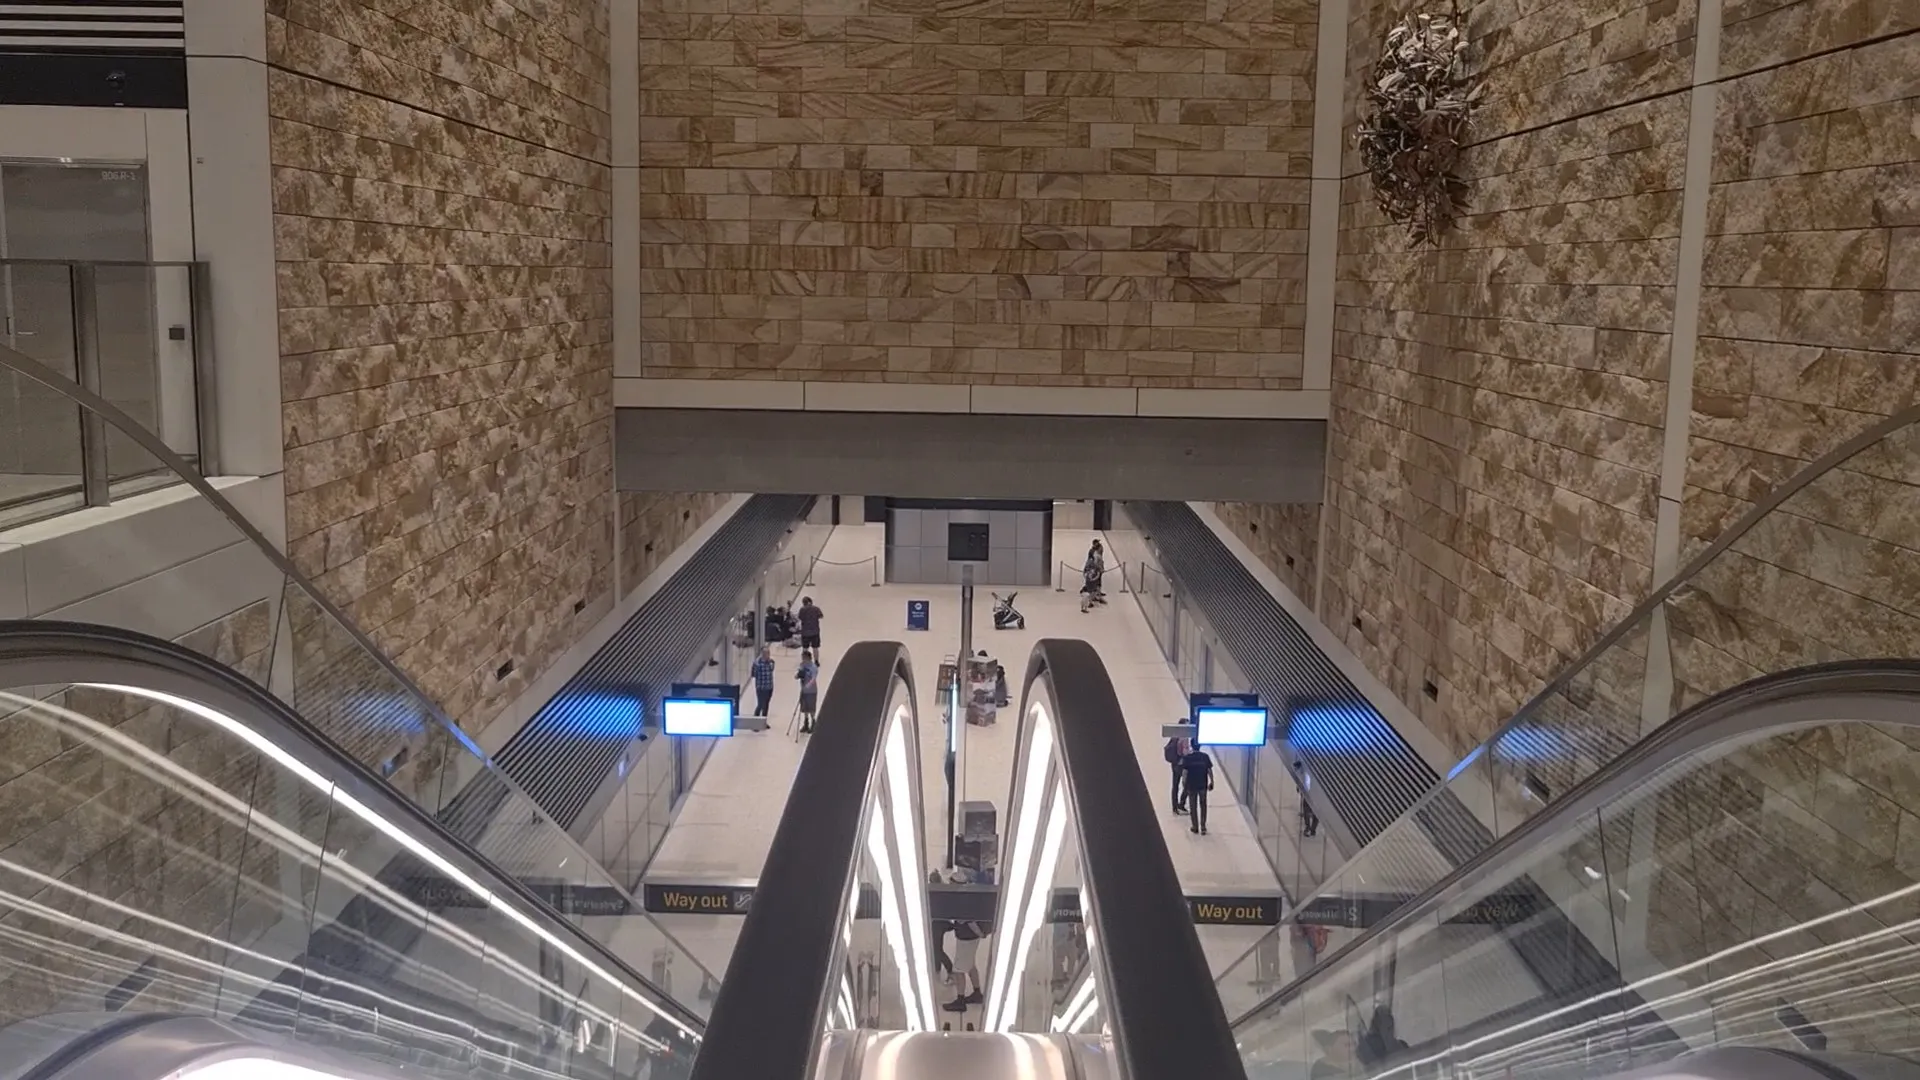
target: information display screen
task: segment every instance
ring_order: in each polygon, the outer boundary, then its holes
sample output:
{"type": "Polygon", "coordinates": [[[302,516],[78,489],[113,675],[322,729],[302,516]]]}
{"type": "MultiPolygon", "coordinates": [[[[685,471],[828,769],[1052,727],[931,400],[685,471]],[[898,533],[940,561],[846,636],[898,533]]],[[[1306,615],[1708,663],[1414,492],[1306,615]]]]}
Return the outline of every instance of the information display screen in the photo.
{"type": "Polygon", "coordinates": [[[663,729],[667,735],[725,737],[734,734],[735,702],[725,698],[667,698],[662,703],[663,729]]]}
{"type": "Polygon", "coordinates": [[[1217,746],[1261,746],[1267,742],[1268,726],[1268,709],[1262,708],[1212,706],[1195,709],[1196,740],[1204,747],[1217,746]]]}

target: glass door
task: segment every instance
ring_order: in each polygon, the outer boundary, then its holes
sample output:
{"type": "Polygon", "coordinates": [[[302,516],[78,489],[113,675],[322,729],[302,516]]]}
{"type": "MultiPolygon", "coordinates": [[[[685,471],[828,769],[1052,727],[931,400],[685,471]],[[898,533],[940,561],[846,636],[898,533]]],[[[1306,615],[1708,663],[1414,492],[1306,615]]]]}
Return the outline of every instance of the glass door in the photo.
{"type": "MultiPolygon", "coordinates": [[[[158,394],[155,384],[156,335],[152,269],[142,265],[104,266],[94,270],[93,323],[99,371],[82,373],[73,273],[64,261],[143,263],[150,257],[146,169],[141,165],[9,162],[0,165],[0,342],[69,378],[89,384],[150,428],[156,426],[158,394]]],[[[0,380],[0,507],[52,497],[79,497],[82,481],[81,419],[74,406],[50,390],[9,372],[0,380]]],[[[105,433],[109,478],[125,475],[151,460],[121,433],[105,433]]]]}

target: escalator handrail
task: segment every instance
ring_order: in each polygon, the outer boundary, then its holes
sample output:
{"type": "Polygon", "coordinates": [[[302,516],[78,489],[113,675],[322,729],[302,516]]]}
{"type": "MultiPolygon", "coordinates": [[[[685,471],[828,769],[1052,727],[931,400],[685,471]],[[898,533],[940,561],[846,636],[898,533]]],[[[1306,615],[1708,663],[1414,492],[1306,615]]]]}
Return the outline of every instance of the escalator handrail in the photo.
{"type": "MultiPolygon", "coordinates": [[[[192,466],[143,425],[108,400],[12,348],[0,344],[0,368],[25,377],[75,402],[82,408],[99,415],[146,451],[213,507],[282,575],[350,639],[457,743],[523,805],[543,818],[554,835],[550,842],[568,845],[571,857],[598,868],[598,862],[502,769],[402,668],[292,563],[288,557],[237,507],[192,466]]],[[[602,874],[619,890],[628,891],[626,884],[602,870],[602,874]]],[[[627,898],[636,911],[642,908],[629,894],[627,898]]],[[[697,965],[691,953],[683,947],[679,950],[697,965]]]]}
{"type": "MultiPolygon", "coordinates": [[[[1920,423],[1920,404],[1899,411],[1866,428],[1820,456],[1770,492],[1651,593],[1580,656],[1565,666],[1476,748],[1469,752],[1453,770],[1456,775],[1530,719],[1545,703],[1564,692],[1576,678],[1638,628],[1682,590],[1690,586],[1712,562],[1786,501],[1870,446],[1905,427],[1920,423]]],[[[1402,813],[1401,820],[1428,808],[1450,792],[1445,783],[1436,786],[1402,813]]],[[[1354,858],[1364,857],[1364,847],[1354,858]]]]}
{"type": "MultiPolygon", "coordinates": [[[[1885,694],[1920,697],[1920,661],[1896,658],[1815,665],[1758,677],[1692,706],[1642,739],[1547,807],[1398,906],[1385,918],[1369,926],[1309,970],[1231,1021],[1236,1030],[1300,996],[1318,980],[1333,977],[1344,963],[1432,912],[1433,905],[1492,866],[1529,864],[1571,822],[1593,815],[1614,800],[1669,767],[1718,744],[1763,733],[1772,723],[1752,715],[1759,707],[1839,695],[1885,694]]],[[[1920,728],[1920,713],[1909,718],[1895,715],[1879,722],[1909,723],[1920,728]]]]}
{"type": "MultiPolygon", "coordinates": [[[[591,956],[643,993],[661,1014],[694,1034],[701,1031],[704,1022],[669,994],[554,909],[551,904],[448,829],[415,800],[406,797],[362,763],[342,751],[288,705],[230,667],[175,643],[119,627],[45,620],[0,620],[0,671],[17,667],[55,675],[51,683],[98,682],[84,670],[57,673],[50,665],[115,663],[135,669],[148,677],[142,685],[217,708],[250,725],[271,725],[261,733],[273,742],[486,885],[538,915],[574,947],[591,956]]],[[[0,681],[0,690],[29,684],[0,681]]]]}
{"type": "MultiPolygon", "coordinates": [[[[882,772],[887,729],[897,685],[903,684],[912,717],[918,712],[907,648],[898,642],[862,641],[849,647],[836,665],[757,882],[755,894],[713,1006],[690,1080],[804,1080],[811,1075],[827,1023],[828,1005],[839,975],[832,967],[850,889],[864,850],[862,830],[872,787],[882,772]]],[[[924,835],[922,799],[912,799],[915,835],[924,835]]],[[[919,748],[910,746],[909,767],[919,766],[919,748]]]]}
{"type": "MultiPolygon", "coordinates": [[[[1036,684],[1044,686],[1052,712],[1056,749],[1076,827],[1082,879],[1082,909],[1097,931],[1093,944],[1102,981],[1099,994],[1124,1077],[1202,1076],[1215,1080],[1240,1080],[1245,1074],[1182,888],[1165,845],[1155,799],[1146,789],[1127,721],[1107,669],[1092,645],[1082,640],[1042,639],[1033,648],[1024,685],[1015,760],[1025,763],[1032,736],[1036,684]]],[[[1012,931],[1011,913],[1001,912],[1000,931],[1012,931]]]]}

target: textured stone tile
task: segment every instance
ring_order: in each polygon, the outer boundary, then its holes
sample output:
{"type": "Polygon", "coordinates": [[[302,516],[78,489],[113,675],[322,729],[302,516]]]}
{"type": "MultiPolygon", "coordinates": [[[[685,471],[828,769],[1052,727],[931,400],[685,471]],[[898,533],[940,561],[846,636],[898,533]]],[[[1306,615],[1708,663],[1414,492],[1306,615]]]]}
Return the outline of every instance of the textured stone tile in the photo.
{"type": "Polygon", "coordinates": [[[642,20],[642,293],[661,310],[642,324],[646,373],[671,377],[1247,388],[1298,387],[1304,347],[1304,258],[1271,258],[1305,253],[1316,9],[1305,3],[1139,0],[1120,5],[1044,0],[963,4],[932,18],[908,4],[835,0],[833,15],[650,15],[642,20]],[[950,298],[938,308],[859,303],[890,298],[950,298]],[[1148,332],[1074,333],[1137,326],[1148,332]],[[811,302],[796,316],[784,298],[811,302]]]}

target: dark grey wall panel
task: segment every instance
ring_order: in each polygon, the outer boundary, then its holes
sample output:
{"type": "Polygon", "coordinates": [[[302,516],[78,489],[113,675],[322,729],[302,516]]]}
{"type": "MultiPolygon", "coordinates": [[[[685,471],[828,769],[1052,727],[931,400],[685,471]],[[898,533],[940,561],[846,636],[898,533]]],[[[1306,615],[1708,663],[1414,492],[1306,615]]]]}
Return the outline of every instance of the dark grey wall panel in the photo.
{"type": "Polygon", "coordinates": [[[1184,502],[1128,502],[1126,512],[1157,547],[1165,571],[1201,612],[1262,698],[1289,722],[1288,740],[1293,752],[1312,772],[1317,790],[1360,844],[1372,840],[1436,783],[1439,777],[1195,513],[1184,502]]]}
{"type": "Polygon", "coordinates": [[[644,409],[616,411],[616,479],[623,490],[798,492],[861,491],[906,497],[1190,499],[1318,503],[1322,496],[1325,424],[1318,420],[1279,420],[644,409]]]}
{"type": "MultiPolygon", "coordinates": [[[[703,666],[725,622],[791,527],[808,512],[811,496],[765,495],[752,497],[532,718],[494,757],[501,769],[563,826],[578,835],[590,827],[615,782],[615,765],[637,734],[641,715],[650,715],[673,682],[686,680],[703,666]],[[642,709],[612,707],[611,702],[637,702],[642,709]]],[[[500,805],[506,792],[482,776],[461,794],[447,822],[461,835],[479,835],[500,805]]]]}

